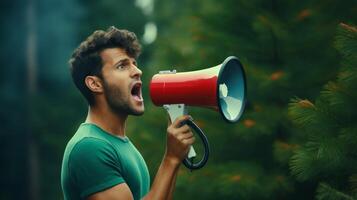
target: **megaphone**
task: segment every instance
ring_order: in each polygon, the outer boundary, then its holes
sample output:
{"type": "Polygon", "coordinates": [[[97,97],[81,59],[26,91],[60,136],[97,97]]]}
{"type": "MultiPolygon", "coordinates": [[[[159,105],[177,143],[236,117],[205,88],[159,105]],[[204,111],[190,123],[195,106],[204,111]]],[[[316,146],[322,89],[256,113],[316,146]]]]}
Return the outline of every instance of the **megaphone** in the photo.
{"type": "MultiPolygon", "coordinates": [[[[152,77],[150,84],[150,97],[155,106],[163,106],[167,111],[172,122],[177,118],[183,115],[188,114],[188,110],[187,106],[198,106],[212,109],[219,112],[225,121],[232,123],[237,122],[241,117],[245,107],[246,99],[246,79],[243,67],[238,58],[233,56],[229,56],[219,65],[209,68],[201,70],[186,72],[177,72],[174,70],[161,71],[152,77]]],[[[200,128],[191,120],[186,123],[197,132],[201,139],[204,145],[205,152],[202,160],[197,163],[193,163],[193,159],[197,156],[192,145],[187,157],[183,162],[186,167],[192,170],[202,168],[207,162],[209,154],[209,145],[208,140],[200,128]]]]}

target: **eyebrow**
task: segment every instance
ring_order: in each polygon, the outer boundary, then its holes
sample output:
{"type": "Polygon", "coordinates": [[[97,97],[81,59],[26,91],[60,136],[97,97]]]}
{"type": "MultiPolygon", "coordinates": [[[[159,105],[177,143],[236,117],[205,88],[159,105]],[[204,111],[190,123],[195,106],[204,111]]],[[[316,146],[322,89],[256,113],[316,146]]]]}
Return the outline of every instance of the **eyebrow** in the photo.
{"type": "MultiPolygon", "coordinates": [[[[113,65],[115,67],[120,64],[124,62],[127,62],[131,60],[127,58],[124,58],[120,60],[113,65]]],[[[134,58],[133,61],[134,63],[138,63],[137,62],[134,58]]]]}

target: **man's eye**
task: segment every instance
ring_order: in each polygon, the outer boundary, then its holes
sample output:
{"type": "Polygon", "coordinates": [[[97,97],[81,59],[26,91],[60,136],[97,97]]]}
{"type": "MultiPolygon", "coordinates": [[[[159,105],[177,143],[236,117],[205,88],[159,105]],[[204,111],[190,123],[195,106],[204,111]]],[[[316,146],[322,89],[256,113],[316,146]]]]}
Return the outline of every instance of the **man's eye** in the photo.
{"type": "Polygon", "coordinates": [[[123,64],[121,64],[116,66],[118,67],[116,68],[121,69],[123,69],[127,66],[123,64]]]}

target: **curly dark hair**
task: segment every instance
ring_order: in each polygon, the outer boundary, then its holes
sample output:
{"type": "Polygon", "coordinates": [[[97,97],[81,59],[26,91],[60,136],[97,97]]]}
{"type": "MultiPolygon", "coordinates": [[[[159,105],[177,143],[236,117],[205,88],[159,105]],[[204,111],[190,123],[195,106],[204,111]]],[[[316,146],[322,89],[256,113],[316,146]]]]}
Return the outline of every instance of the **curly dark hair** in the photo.
{"type": "Polygon", "coordinates": [[[99,30],[94,31],[91,35],[76,48],[71,57],[69,61],[72,78],[76,86],[80,91],[86,99],[90,106],[94,104],[94,97],[92,93],[86,85],[85,80],[86,76],[94,75],[102,78],[102,72],[101,74],[103,63],[100,54],[104,49],[118,47],[124,49],[129,56],[134,58],[138,57],[141,51],[141,47],[135,33],[131,32],[127,30],[120,30],[113,26],[112,26],[107,29],[107,31],[99,30]]]}

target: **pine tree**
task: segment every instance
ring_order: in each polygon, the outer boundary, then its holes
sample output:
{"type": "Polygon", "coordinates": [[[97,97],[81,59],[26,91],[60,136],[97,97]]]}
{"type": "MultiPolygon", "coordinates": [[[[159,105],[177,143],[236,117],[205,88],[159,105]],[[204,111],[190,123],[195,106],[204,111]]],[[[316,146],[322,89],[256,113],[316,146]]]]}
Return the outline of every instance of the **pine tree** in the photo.
{"type": "Polygon", "coordinates": [[[348,200],[357,199],[357,102],[357,27],[340,23],[335,45],[343,58],[342,67],[336,79],[327,83],[314,103],[305,99],[294,99],[291,103],[289,109],[289,114],[295,123],[302,129],[300,133],[306,142],[296,150],[290,161],[291,171],[299,181],[312,181],[318,183],[316,194],[316,199],[323,200],[331,200],[344,199],[348,200]]]}
{"type": "MultiPolygon", "coordinates": [[[[338,61],[336,52],[331,45],[335,28],[338,22],[351,16],[353,12],[349,5],[331,1],[322,1],[240,0],[224,0],[220,1],[210,0],[185,0],[175,1],[155,0],[155,21],[158,27],[158,39],[154,45],[154,56],[149,73],[154,74],[160,70],[175,69],[179,71],[196,70],[217,65],[230,55],[238,56],[245,68],[248,80],[248,103],[241,122],[234,125],[225,124],[217,113],[202,109],[191,109],[190,113],[206,133],[211,143],[212,154],[206,168],[190,174],[183,169],[178,177],[176,199],[307,199],[312,196],[309,184],[298,184],[289,174],[289,160],[293,152],[299,145],[287,116],[287,106],[291,98],[295,95],[313,98],[324,83],[336,75],[338,61]],[[337,17],[336,10],[343,10],[337,17]]],[[[135,129],[146,134],[148,143],[157,143],[159,137],[164,138],[163,134],[149,134],[152,130],[165,132],[165,124],[156,119],[165,119],[164,111],[147,104],[146,123],[150,123],[151,130],[144,130],[139,127],[135,129]]],[[[159,157],[148,161],[152,167],[151,161],[159,161],[159,157]]],[[[155,154],[148,155],[154,158],[155,154]]]]}

